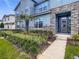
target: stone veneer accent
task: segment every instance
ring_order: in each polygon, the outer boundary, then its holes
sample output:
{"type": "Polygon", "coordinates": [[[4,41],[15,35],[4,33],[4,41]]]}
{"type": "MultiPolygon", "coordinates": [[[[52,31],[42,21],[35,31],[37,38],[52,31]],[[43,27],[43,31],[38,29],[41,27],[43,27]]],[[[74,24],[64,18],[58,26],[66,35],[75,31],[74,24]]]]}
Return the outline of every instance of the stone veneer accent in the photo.
{"type": "Polygon", "coordinates": [[[51,13],[52,11],[51,16],[51,26],[54,33],[56,33],[56,14],[62,13],[65,12],[71,11],[71,34],[78,33],[78,29],[79,17],[79,2],[78,1],[70,4],[65,5],[55,8],[51,9],[51,13]]]}

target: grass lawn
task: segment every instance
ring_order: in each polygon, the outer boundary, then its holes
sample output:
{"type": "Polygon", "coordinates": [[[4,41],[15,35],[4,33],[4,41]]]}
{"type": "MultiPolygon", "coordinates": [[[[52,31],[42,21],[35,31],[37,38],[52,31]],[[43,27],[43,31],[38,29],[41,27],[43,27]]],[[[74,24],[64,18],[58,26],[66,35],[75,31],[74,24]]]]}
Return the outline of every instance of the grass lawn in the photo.
{"type": "Polygon", "coordinates": [[[75,55],[76,56],[79,56],[79,46],[75,46],[70,44],[67,44],[65,55],[65,59],[73,59],[75,55]]]}
{"type": "Polygon", "coordinates": [[[1,39],[0,40],[0,59],[27,59],[27,56],[26,58],[27,55],[24,55],[20,54],[20,52],[16,50],[18,49],[14,48],[14,46],[9,42],[5,40],[1,39]]]}

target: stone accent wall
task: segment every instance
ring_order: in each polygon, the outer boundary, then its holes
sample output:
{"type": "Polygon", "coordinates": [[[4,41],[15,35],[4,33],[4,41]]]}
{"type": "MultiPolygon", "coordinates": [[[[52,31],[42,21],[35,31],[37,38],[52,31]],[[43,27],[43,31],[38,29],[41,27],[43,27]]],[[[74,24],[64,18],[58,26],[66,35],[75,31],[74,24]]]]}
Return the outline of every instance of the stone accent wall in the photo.
{"type": "Polygon", "coordinates": [[[51,21],[51,25],[53,29],[53,32],[56,33],[56,14],[62,13],[65,12],[71,11],[71,34],[78,33],[78,26],[79,14],[79,2],[75,2],[70,4],[65,5],[55,8],[51,9],[52,15],[51,13],[52,16],[51,21]]]}
{"type": "Polygon", "coordinates": [[[78,33],[78,24],[79,14],[78,16],[79,12],[78,10],[72,10],[71,13],[71,34],[78,33]]]}

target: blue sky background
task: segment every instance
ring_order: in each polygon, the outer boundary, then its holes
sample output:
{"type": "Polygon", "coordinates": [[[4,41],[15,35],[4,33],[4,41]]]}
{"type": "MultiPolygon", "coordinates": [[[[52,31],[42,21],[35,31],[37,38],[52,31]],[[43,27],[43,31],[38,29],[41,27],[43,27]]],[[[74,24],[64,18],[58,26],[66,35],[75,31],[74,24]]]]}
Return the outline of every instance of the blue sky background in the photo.
{"type": "Polygon", "coordinates": [[[3,15],[6,14],[14,14],[14,10],[16,6],[20,0],[0,0],[0,19],[2,19],[3,15]]]}

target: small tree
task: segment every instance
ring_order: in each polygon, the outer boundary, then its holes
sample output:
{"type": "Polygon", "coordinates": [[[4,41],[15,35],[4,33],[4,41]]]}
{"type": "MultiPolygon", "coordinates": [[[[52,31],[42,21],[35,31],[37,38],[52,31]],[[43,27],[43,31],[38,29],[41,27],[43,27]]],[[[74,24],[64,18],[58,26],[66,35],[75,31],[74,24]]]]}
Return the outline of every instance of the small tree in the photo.
{"type": "Polygon", "coordinates": [[[25,28],[28,33],[29,30],[29,20],[32,20],[34,17],[30,15],[24,14],[22,13],[19,17],[20,19],[25,20],[25,22],[26,28],[25,28]]]}
{"type": "Polygon", "coordinates": [[[0,28],[4,28],[4,24],[2,23],[0,23],[0,28]]]}

